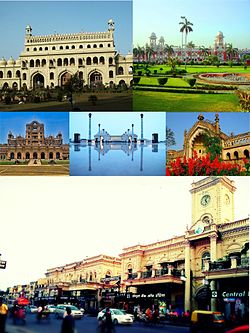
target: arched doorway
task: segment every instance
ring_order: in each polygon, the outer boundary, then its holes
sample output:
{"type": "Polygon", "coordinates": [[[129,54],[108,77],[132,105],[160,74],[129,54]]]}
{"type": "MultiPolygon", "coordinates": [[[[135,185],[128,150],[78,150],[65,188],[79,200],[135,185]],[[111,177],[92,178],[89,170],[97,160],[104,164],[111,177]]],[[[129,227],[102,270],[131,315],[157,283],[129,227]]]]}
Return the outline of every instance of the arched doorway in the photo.
{"type": "Polygon", "coordinates": [[[33,152],[33,159],[37,159],[38,157],[38,156],[37,152],[33,152]]]}
{"type": "Polygon", "coordinates": [[[49,159],[53,159],[53,152],[50,152],[49,155],[49,159]]]}
{"type": "Polygon", "coordinates": [[[21,152],[18,152],[17,155],[17,159],[21,159],[21,152]]]}
{"type": "Polygon", "coordinates": [[[61,76],[61,86],[64,86],[68,83],[72,76],[70,73],[67,72],[65,73],[61,76]]]}
{"type": "Polygon", "coordinates": [[[60,152],[56,152],[56,159],[60,159],[60,152]]]}
{"type": "Polygon", "coordinates": [[[36,88],[34,89],[44,87],[45,82],[44,81],[44,76],[42,74],[38,73],[34,75],[33,80],[33,88],[36,88]]]}
{"type": "Polygon", "coordinates": [[[90,85],[95,86],[101,85],[102,83],[102,75],[98,72],[97,71],[93,72],[90,76],[90,85]]]}
{"type": "Polygon", "coordinates": [[[28,161],[30,158],[30,153],[28,152],[27,151],[25,157],[28,161]]]}
{"type": "Polygon", "coordinates": [[[246,150],[244,150],[244,154],[245,158],[249,159],[249,152],[246,148],[246,150]]]}
{"type": "Polygon", "coordinates": [[[45,159],[45,153],[43,151],[41,154],[41,159],[45,159]]]}
{"type": "Polygon", "coordinates": [[[10,155],[10,159],[14,159],[14,152],[11,152],[10,155]]]}

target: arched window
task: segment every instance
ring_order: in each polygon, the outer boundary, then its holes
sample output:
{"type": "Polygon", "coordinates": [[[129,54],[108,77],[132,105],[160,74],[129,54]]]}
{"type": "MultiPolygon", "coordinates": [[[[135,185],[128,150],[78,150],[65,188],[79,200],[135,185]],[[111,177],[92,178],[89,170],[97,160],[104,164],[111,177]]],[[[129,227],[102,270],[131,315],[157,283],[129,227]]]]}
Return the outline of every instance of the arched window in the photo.
{"type": "Polygon", "coordinates": [[[21,159],[21,152],[18,152],[17,155],[17,159],[21,159]]]}
{"type": "Polygon", "coordinates": [[[91,58],[89,57],[87,57],[86,62],[87,65],[91,65],[91,58]]]}
{"type": "Polygon", "coordinates": [[[231,156],[229,152],[226,154],[228,160],[232,159],[231,158],[231,156]]]}
{"type": "Polygon", "coordinates": [[[93,279],[93,275],[91,271],[90,274],[89,281],[92,281],[93,279]]]}
{"type": "Polygon", "coordinates": [[[67,44],[66,49],[69,49],[69,46],[67,44]]]}
{"type": "Polygon", "coordinates": [[[57,66],[62,66],[62,59],[60,58],[58,59],[57,60],[57,66]]]}
{"type": "Polygon", "coordinates": [[[46,66],[46,59],[42,59],[41,66],[42,64],[42,67],[46,66]]]}
{"type": "Polygon", "coordinates": [[[98,64],[98,59],[99,58],[95,57],[93,59],[93,64],[98,64]]]}
{"type": "Polygon", "coordinates": [[[41,159],[45,159],[45,153],[43,152],[41,152],[41,159]]]}
{"type": "Polygon", "coordinates": [[[26,50],[28,53],[29,49],[29,48],[27,48],[26,50]]]}
{"type": "Polygon", "coordinates": [[[60,159],[60,152],[56,152],[56,159],[60,159]]]}
{"type": "Polygon", "coordinates": [[[97,45],[95,44],[94,43],[93,48],[97,48],[97,45]]]}
{"type": "Polygon", "coordinates": [[[12,78],[12,73],[13,72],[9,71],[7,73],[7,78],[12,78]]]}
{"type": "Polygon", "coordinates": [[[103,48],[103,44],[100,44],[99,47],[102,48],[103,48]]]}
{"type": "Polygon", "coordinates": [[[79,49],[83,49],[83,45],[81,45],[80,44],[79,49]]]}
{"type": "Polygon", "coordinates": [[[237,161],[239,159],[239,155],[237,151],[235,151],[234,153],[234,157],[237,161]]]}
{"type": "Polygon", "coordinates": [[[75,59],[74,58],[70,58],[70,64],[71,66],[75,65],[75,59]]]}
{"type": "Polygon", "coordinates": [[[37,48],[33,48],[33,51],[37,51],[37,48]]]}
{"type": "Polygon", "coordinates": [[[27,76],[26,77],[26,73],[23,73],[23,80],[26,80],[27,76]]]}
{"type": "Polygon", "coordinates": [[[30,60],[30,67],[34,67],[34,60],[30,60]]]}
{"type": "Polygon", "coordinates": [[[63,46],[60,46],[60,50],[63,50],[63,46]]]}
{"type": "Polygon", "coordinates": [[[249,150],[245,149],[247,150],[244,150],[244,154],[245,158],[249,159],[249,150]]]}
{"type": "Polygon", "coordinates": [[[124,73],[123,67],[120,66],[118,69],[118,75],[123,75],[124,73]]]}
{"type": "Polygon", "coordinates": [[[76,46],[72,45],[71,49],[75,49],[75,47],[76,46]]]}
{"type": "Polygon", "coordinates": [[[83,65],[83,61],[80,57],[78,60],[78,66],[82,66],[83,65]]]}
{"type": "Polygon", "coordinates": [[[109,71],[109,78],[113,78],[113,71],[109,71]]]}
{"type": "Polygon", "coordinates": [[[109,59],[109,65],[112,65],[113,63],[113,58],[111,56],[109,59]]]}
{"type": "Polygon", "coordinates": [[[20,78],[21,76],[21,74],[19,70],[17,70],[16,73],[16,78],[20,78]]]}
{"type": "Polygon", "coordinates": [[[42,47],[41,48],[40,46],[39,51],[42,51],[42,47]]]}
{"type": "Polygon", "coordinates": [[[108,46],[109,47],[112,45],[109,43],[108,46]]]}
{"type": "Polygon", "coordinates": [[[66,58],[64,58],[63,63],[64,66],[68,66],[68,59],[66,58]]]}
{"type": "Polygon", "coordinates": [[[91,45],[89,44],[88,43],[87,48],[91,48],[91,45]]]}
{"type": "Polygon", "coordinates": [[[104,65],[105,64],[105,60],[103,56],[101,57],[100,58],[100,64],[104,65]]]}
{"type": "Polygon", "coordinates": [[[0,78],[3,78],[3,71],[0,71],[0,78]]]}
{"type": "Polygon", "coordinates": [[[48,47],[45,47],[45,51],[49,50],[48,49],[48,47]]]}
{"type": "Polygon", "coordinates": [[[83,72],[81,70],[79,73],[79,79],[82,80],[83,80],[83,72]]]}
{"type": "Polygon", "coordinates": [[[52,71],[50,74],[50,80],[53,80],[54,78],[54,73],[52,71]]]}
{"type": "Polygon", "coordinates": [[[54,47],[53,45],[52,50],[56,50],[55,45],[54,47]]]}
{"type": "Polygon", "coordinates": [[[49,155],[49,159],[53,159],[53,152],[50,152],[49,155]]]}
{"type": "Polygon", "coordinates": [[[35,65],[36,67],[40,67],[40,61],[41,60],[37,59],[35,65]]]}
{"type": "Polygon", "coordinates": [[[203,270],[205,266],[205,260],[210,260],[210,253],[208,252],[204,252],[202,255],[201,261],[202,259],[201,266],[201,270],[203,270]]]}

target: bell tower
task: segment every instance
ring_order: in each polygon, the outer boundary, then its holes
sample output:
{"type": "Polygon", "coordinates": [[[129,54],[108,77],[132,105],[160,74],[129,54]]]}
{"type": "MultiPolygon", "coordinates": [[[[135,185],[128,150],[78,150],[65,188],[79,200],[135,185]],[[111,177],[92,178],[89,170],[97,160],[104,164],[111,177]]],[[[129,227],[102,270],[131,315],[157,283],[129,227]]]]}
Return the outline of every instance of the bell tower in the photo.
{"type": "Polygon", "coordinates": [[[32,27],[29,25],[27,25],[25,31],[26,29],[26,35],[27,37],[32,36],[32,27]]]}
{"type": "Polygon", "coordinates": [[[234,193],[236,189],[233,181],[226,177],[211,176],[193,183],[190,191],[192,195],[192,225],[196,224],[198,220],[205,226],[212,223],[217,224],[228,223],[226,222],[234,221],[234,193]]]}

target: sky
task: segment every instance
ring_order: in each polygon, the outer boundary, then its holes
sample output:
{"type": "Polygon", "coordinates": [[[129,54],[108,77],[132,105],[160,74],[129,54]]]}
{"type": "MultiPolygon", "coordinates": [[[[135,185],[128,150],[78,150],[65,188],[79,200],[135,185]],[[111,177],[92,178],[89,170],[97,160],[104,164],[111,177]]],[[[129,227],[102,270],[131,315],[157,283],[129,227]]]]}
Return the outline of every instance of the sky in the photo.
{"type": "Polygon", "coordinates": [[[12,56],[16,60],[24,49],[25,28],[29,23],[33,30],[33,35],[40,35],[53,34],[56,32],[60,34],[69,33],[77,33],[82,31],[89,32],[102,32],[108,30],[108,20],[112,18],[115,23],[115,49],[124,55],[132,51],[132,1],[119,1],[114,1],[0,1],[0,11],[1,15],[0,26],[0,57],[4,56],[7,60],[12,56]]]}
{"type": "MultiPolygon", "coordinates": [[[[185,128],[188,132],[198,119],[197,118],[200,113],[198,112],[168,112],[166,115],[166,126],[174,132],[175,136],[176,145],[169,147],[172,149],[178,150],[183,149],[184,137],[184,132],[185,128]]],[[[234,112],[219,112],[220,125],[221,131],[227,135],[229,135],[233,132],[235,136],[236,134],[245,133],[250,131],[250,113],[234,112]]],[[[204,118],[214,122],[215,118],[215,112],[207,112],[203,114],[204,118]]]]}
{"type": "Polygon", "coordinates": [[[35,120],[44,124],[45,136],[47,137],[51,135],[57,135],[60,130],[63,136],[63,143],[69,143],[69,114],[66,112],[0,112],[0,143],[7,143],[7,136],[10,130],[14,136],[19,135],[25,137],[26,125],[28,123],[35,120]]]}
{"type": "MultiPolygon", "coordinates": [[[[104,129],[111,135],[120,135],[129,129],[132,131],[132,124],[134,124],[134,133],[141,137],[141,117],[139,112],[116,112],[118,113],[110,112],[94,112],[91,117],[92,131],[92,139],[98,132],[98,124],[101,123],[101,130],[104,129]]],[[[144,112],[143,123],[143,133],[144,138],[151,140],[152,138],[152,133],[159,133],[159,141],[165,141],[165,134],[166,114],[163,112],[144,112]]],[[[70,114],[70,138],[73,139],[74,137],[74,133],[80,133],[82,138],[88,139],[89,127],[89,120],[88,113],[75,112],[70,114]]]]}
{"type": "MultiPolygon", "coordinates": [[[[0,246],[1,260],[7,260],[6,270],[0,269],[0,289],[4,290],[9,286],[20,284],[26,284],[44,276],[47,269],[67,264],[100,254],[115,255],[121,254],[123,248],[139,244],[148,244],[185,234],[186,225],[191,226],[191,195],[189,191],[193,181],[198,181],[202,177],[48,177],[0,177],[0,203],[1,207],[0,222],[1,241],[0,246]]],[[[235,181],[236,190],[235,195],[235,220],[243,219],[249,217],[249,178],[243,177],[228,177],[235,181]]]]}
{"type": "Polygon", "coordinates": [[[225,43],[233,43],[233,47],[240,48],[250,48],[250,37],[249,39],[250,23],[249,17],[250,9],[250,0],[212,0],[208,1],[192,0],[156,0],[152,2],[151,0],[133,0],[134,29],[133,44],[142,46],[149,42],[149,37],[153,31],[157,37],[163,36],[166,44],[177,46],[181,46],[181,37],[180,28],[181,16],[185,16],[188,20],[193,23],[193,31],[188,36],[188,41],[192,41],[197,46],[204,46],[206,47],[213,46],[215,37],[219,31],[222,31],[225,37],[225,43]]]}

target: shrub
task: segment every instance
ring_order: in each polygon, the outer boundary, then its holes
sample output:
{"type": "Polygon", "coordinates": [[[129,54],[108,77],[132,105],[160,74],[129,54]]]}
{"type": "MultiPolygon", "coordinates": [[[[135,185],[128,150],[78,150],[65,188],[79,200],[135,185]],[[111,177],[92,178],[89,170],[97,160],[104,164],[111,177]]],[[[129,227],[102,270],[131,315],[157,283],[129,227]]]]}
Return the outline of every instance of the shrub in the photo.
{"type": "Polygon", "coordinates": [[[57,101],[61,102],[63,99],[63,95],[62,91],[58,91],[57,96],[57,101]]]}
{"type": "Polygon", "coordinates": [[[5,95],[4,101],[6,105],[7,103],[7,105],[11,103],[11,98],[8,94],[6,97],[5,95]]]}
{"type": "Polygon", "coordinates": [[[138,76],[141,76],[142,75],[142,71],[138,71],[138,76]]]}
{"type": "Polygon", "coordinates": [[[35,96],[34,99],[34,103],[40,103],[41,99],[39,96],[35,96]]]}
{"type": "Polygon", "coordinates": [[[154,70],[154,74],[157,74],[157,70],[154,70]]]}
{"type": "Polygon", "coordinates": [[[160,86],[162,86],[166,84],[168,80],[168,78],[159,78],[157,79],[160,86]]]}
{"type": "Polygon", "coordinates": [[[195,85],[196,81],[196,79],[194,78],[184,78],[184,80],[191,86],[189,87],[193,87],[195,85]]]}
{"type": "Polygon", "coordinates": [[[133,80],[134,84],[138,84],[141,78],[139,77],[133,77],[133,80]]]}

